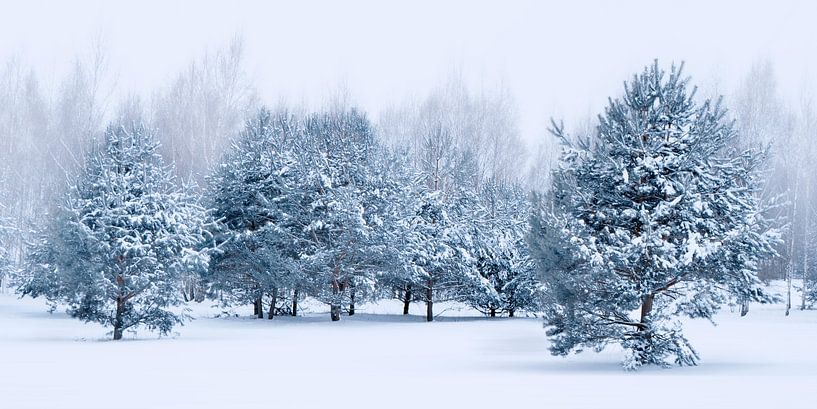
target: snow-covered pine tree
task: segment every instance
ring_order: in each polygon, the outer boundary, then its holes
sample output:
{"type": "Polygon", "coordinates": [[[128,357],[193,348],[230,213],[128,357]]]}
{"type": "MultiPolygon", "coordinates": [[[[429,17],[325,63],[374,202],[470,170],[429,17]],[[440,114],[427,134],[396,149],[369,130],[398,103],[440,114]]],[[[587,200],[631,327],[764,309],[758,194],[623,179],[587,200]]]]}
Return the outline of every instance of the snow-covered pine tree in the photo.
{"type": "Polygon", "coordinates": [[[396,278],[395,282],[406,281],[400,298],[404,301],[404,314],[408,312],[409,303],[415,300],[424,301],[426,305],[426,321],[434,321],[434,302],[454,300],[465,303],[474,292],[487,293],[491,291],[490,284],[477,273],[474,255],[476,248],[474,222],[484,216],[473,189],[476,184],[476,159],[470,150],[460,151],[449,146],[450,134],[441,124],[431,125],[424,140],[425,144],[422,169],[413,182],[413,187],[406,190],[410,195],[403,206],[413,211],[400,221],[402,232],[400,259],[404,265],[392,278],[396,278]]]}
{"type": "Polygon", "coordinates": [[[530,214],[529,200],[523,188],[509,183],[499,183],[495,181],[488,181],[483,184],[479,197],[484,210],[481,217],[473,216],[475,247],[476,269],[481,279],[476,287],[465,297],[465,301],[477,309],[493,317],[498,313],[506,313],[513,317],[515,311],[522,309],[532,310],[537,308],[540,284],[536,278],[532,263],[529,257],[525,236],[530,229],[528,221],[530,214]]]}
{"type": "Polygon", "coordinates": [[[262,299],[268,294],[270,301],[268,318],[275,317],[277,305],[286,291],[296,292],[302,288],[303,278],[296,264],[299,254],[299,232],[303,229],[294,218],[301,206],[299,165],[294,150],[300,141],[301,123],[295,116],[283,111],[274,113],[262,108],[253,119],[248,120],[243,130],[233,142],[231,149],[212,175],[208,178],[210,203],[213,217],[218,223],[215,235],[219,250],[212,255],[209,269],[204,274],[205,281],[209,284],[211,295],[217,296],[224,304],[253,303],[256,316],[263,318],[262,299]]]}
{"type": "Polygon", "coordinates": [[[412,169],[405,166],[407,162],[402,155],[379,144],[372,152],[368,166],[369,170],[360,199],[364,209],[363,218],[370,228],[364,249],[368,253],[364,258],[368,272],[367,281],[374,277],[375,281],[369,288],[370,292],[367,296],[370,300],[383,297],[390,298],[397,294],[401,294],[406,287],[405,276],[406,271],[401,254],[404,249],[401,243],[404,237],[407,220],[412,210],[412,198],[411,193],[414,186],[411,182],[412,169]]]}
{"type": "Polygon", "coordinates": [[[620,344],[628,353],[623,365],[630,370],[646,364],[668,365],[668,357],[680,365],[695,365],[699,357],[682,333],[679,315],[711,319],[729,294],[756,301],[770,300],[757,277],[758,260],[774,255],[772,246],[779,237],[764,217],[764,209],[756,194],[760,186],[761,154],[755,151],[736,152],[728,146],[735,133],[719,101],[697,103],[681,68],[673,66],[667,75],[656,63],[626,83],[623,97],[610,101],[595,133],[572,142],[561,126],[554,125],[552,132],[566,144],[553,180],[552,205],[540,205],[529,240],[541,276],[546,285],[549,303],[546,321],[554,355],[563,355],[586,348],[600,349],[609,344],[620,344]]]}
{"type": "Polygon", "coordinates": [[[386,245],[386,250],[389,261],[377,278],[381,296],[385,298],[395,298],[403,303],[403,314],[408,315],[411,302],[422,300],[419,288],[413,286],[417,278],[412,264],[415,254],[412,246],[422,242],[415,236],[414,221],[417,216],[418,198],[422,197],[421,174],[411,166],[406,166],[411,160],[410,153],[405,149],[398,148],[380,155],[380,164],[375,167],[381,180],[378,190],[385,203],[379,215],[382,220],[380,240],[386,245]]]}
{"type": "Polygon", "coordinates": [[[355,109],[344,110],[336,109],[316,114],[307,118],[304,144],[305,150],[301,160],[303,189],[302,212],[297,218],[304,223],[302,239],[309,244],[302,247],[300,262],[313,286],[312,296],[330,305],[330,317],[334,322],[340,319],[342,305],[348,304],[353,314],[353,304],[374,292],[375,279],[385,260],[385,245],[377,240],[376,230],[379,226],[376,207],[377,199],[373,194],[372,164],[378,148],[373,128],[365,115],[355,109]]]}
{"type": "Polygon", "coordinates": [[[165,166],[157,151],[158,145],[153,133],[138,123],[110,125],[104,135],[104,146],[90,156],[77,184],[71,187],[53,216],[53,224],[42,230],[29,256],[29,274],[20,290],[23,295],[46,297],[55,309],[58,304],[66,304],[69,315],[87,322],[96,322],[113,327],[113,339],[121,339],[125,330],[140,326],[166,334],[177,324],[181,324],[186,316],[177,307],[184,301],[180,289],[180,278],[186,271],[206,266],[207,252],[194,250],[208,237],[205,227],[207,216],[195,197],[175,185],[171,167],[165,166]]]}
{"type": "Polygon", "coordinates": [[[444,197],[444,192],[437,190],[424,191],[416,205],[413,216],[408,222],[408,227],[403,243],[403,260],[407,263],[409,284],[406,286],[417,295],[413,297],[426,303],[426,320],[430,322],[434,319],[434,303],[447,300],[465,301],[472,292],[481,290],[488,291],[489,284],[476,273],[475,265],[476,261],[472,254],[474,247],[472,219],[468,217],[468,211],[473,204],[465,197],[444,197]]]}

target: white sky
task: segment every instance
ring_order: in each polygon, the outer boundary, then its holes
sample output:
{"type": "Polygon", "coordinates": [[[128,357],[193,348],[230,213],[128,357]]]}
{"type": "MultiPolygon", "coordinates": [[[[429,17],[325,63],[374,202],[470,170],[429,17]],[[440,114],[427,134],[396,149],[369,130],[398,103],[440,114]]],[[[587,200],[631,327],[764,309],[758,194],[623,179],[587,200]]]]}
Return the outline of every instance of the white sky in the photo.
{"type": "Polygon", "coordinates": [[[104,38],[121,93],[146,92],[164,85],[205,49],[225,45],[234,34],[243,34],[248,66],[265,101],[318,102],[344,82],[357,102],[376,115],[378,109],[412,95],[421,96],[457,68],[475,85],[494,86],[501,81],[510,86],[519,107],[521,128],[527,141],[542,137],[547,119],[552,116],[574,122],[601,110],[609,94],[618,95],[622,81],[657,57],[663,62],[686,60],[688,73],[707,90],[717,83],[721,92],[730,91],[755,60],[772,59],[783,91],[793,97],[806,82],[817,66],[817,2],[687,1],[416,1],[395,2],[367,1],[192,1],[186,2],[0,1],[0,58],[16,55],[36,67],[42,78],[58,79],[76,54],[88,48],[95,36],[104,38]]]}

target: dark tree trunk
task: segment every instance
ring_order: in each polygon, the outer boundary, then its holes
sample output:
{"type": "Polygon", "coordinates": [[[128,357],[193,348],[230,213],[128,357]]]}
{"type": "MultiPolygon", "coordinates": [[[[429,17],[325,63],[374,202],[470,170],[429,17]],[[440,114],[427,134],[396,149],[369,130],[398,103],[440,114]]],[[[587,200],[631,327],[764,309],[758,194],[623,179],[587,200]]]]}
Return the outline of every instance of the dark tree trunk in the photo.
{"type": "Polygon", "coordinates": [[[116,310],[114,324],[114,340],[121,340],[123,336],[123,317],[125,306],[125,302],[121,297],[117,297],[116,302],[116,310]]]}
{"type": "Polygon", "coordinates": [[[641,326],[639,326],[639,331],[645,330],[647,327],[647,319],[649,314],[653,308],[654,294],[650,294],[643,299],[640,316],[640,320],[641,326]]]}
{"type": "Polygon", "coordinates": [[[509,317],[514,317],[514,309],[509,309],[509,317]]]}
{"type": "Polygon", "coordinates": [[[293,316],[297,316],[298,300],[299,293],[297,289],[293,291],[292,308],[291,315],[293,316]]]}
{"type": "Polygon", "coordinates": [[[255,304],[255,309],[257,318],[262,319],[263,319],[263,308],[262,299],[259,295],[259,298],[256,299],[255,304]]]}
{"type": "Polygon", "coordinates": [[[749,311],[749,306],[748,302],[745,301],[741,303],[741,307],[740,314],[741,317],[747,315],[749,311]]]}
{"type": "Polygon", "coordinates": [[[407,286],[404,295],[403,315],[408,315],[409,313],[409,309],[412,296],[411,290],[411,286],[407,286]]]}
{"type": "Polygon", "coordinates": [[[496,310],[495,308],[491,308],[490,311],[490,317],[494,318],[495,316],[496,318],[496,310]]]}
{"type": "Polygon", "coordinates": [[[277,298],[278,292],[277,288],[273,288],[271,295],[270,305],[268,315],[268,319],[272,320],[274,318],[275,314],[275,310],[277,303],[277,298]]]}
{"type": "Polygon", "coordinates": [[[340,267],[336,265],[332,279],[332,283],[333,299],[331,300],[330,311],[330,315],[331,321],[339,321],[340,319],[341,309],[340,302],[341,284],[338,280],[340,275],[340,267]]]}
{"type": "Polygon", "coordinates": [[[349,316],[353,316],[355,313],[355,289],[353,285],[350,291],[350,299],[349,312],[349,316]]]}
{"type": "Polygon", "coordinates": [[[434,317],[433,312],[433,284],[431,280],[429,280],[428,285],[426,289],[426,302],[427,306],[426,317],[427,321],[429,322],[433,321],[434,317]]]}

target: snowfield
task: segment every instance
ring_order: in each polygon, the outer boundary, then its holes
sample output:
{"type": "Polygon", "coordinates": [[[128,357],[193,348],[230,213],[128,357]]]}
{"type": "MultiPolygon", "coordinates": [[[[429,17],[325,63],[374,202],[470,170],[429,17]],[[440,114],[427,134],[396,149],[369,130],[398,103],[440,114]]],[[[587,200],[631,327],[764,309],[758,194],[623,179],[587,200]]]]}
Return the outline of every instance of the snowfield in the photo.
{"type": "Polygon", "coordinates": [[[196,304],[192,313],[197,319],[178,329],[176,337],[158,338],[149,332],[128,333],[122,342],[109,341],[108,329],[71,319],[61,312],[49,314],[43,302],[0,293],[0,409],[43,408],[329,408],[503,408],[526,407],[553,408],[813,408],[817,406],[817,311],[794,311],[784,318],[782,305],[753,305],[749,315],[742,318],[726,309],[718,316],[718,327],[699,320],[687,322],[687,335],[702,357],[701,366],[668,369],[647,367],[631,374],[620,369],[621,351],[611,348],[601,353],[588,352],[566,358],[550,356],[540,318],[481,318],[466,310],[449,310],[434,323],[424,323],[420,304],[412,305],[412,316],[388,315],[402,310],[399,304],[388,302],[360,307],[362,313],[335,323],[318,307],[304,317],[277,317],[273,321],[250,318],[251,306],[238,311],[248,316],[228,318],[212,318],[219,310],[196,304]]]}

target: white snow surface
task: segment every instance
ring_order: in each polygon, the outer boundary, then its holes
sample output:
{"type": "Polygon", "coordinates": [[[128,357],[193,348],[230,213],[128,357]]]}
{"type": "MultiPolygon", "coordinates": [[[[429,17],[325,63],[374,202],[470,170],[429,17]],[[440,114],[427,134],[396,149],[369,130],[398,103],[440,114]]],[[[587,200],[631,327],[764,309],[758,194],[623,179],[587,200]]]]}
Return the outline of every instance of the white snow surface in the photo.
{"type": "Polygon", "coordinates": [[[179,329],[176,336],[160,338],[146,331],[126,335],[125,341],[109,341],[108,330],[98,325],[82,323],[59,312],[49,315],[43,302],[0,293],[0,409],[45,408],[303,408],[504,408],[527,407],[552,408],[621,408],[639,406],[658,408],[814,408],[817,370],[817,311],[793,310],[791,316],[784,318],[782,305],[754,305],[746,318],[726,309],[717,317],[718,327],[697,319],[686,323],[686,333],[703,358],[699,366],[667,369],[647,367],[631,374],[620,369],[621,351],[611,347],[601,353],[587,352],[565,358],[551,356],[540,318],[483,318],[466,309],[447,310],[432,323],[424,323],[421,304],[412,305],[412,316],[400,316],[401,305],[393,301],[361,306],[358,314],[333,323],[319,306],[303,317],[277,317],[271,321],[250,318],[251,306],[238,311],[247,316],[214,319],[218,310],[198,303],[192,306],[195,319],[179,329]]]}

